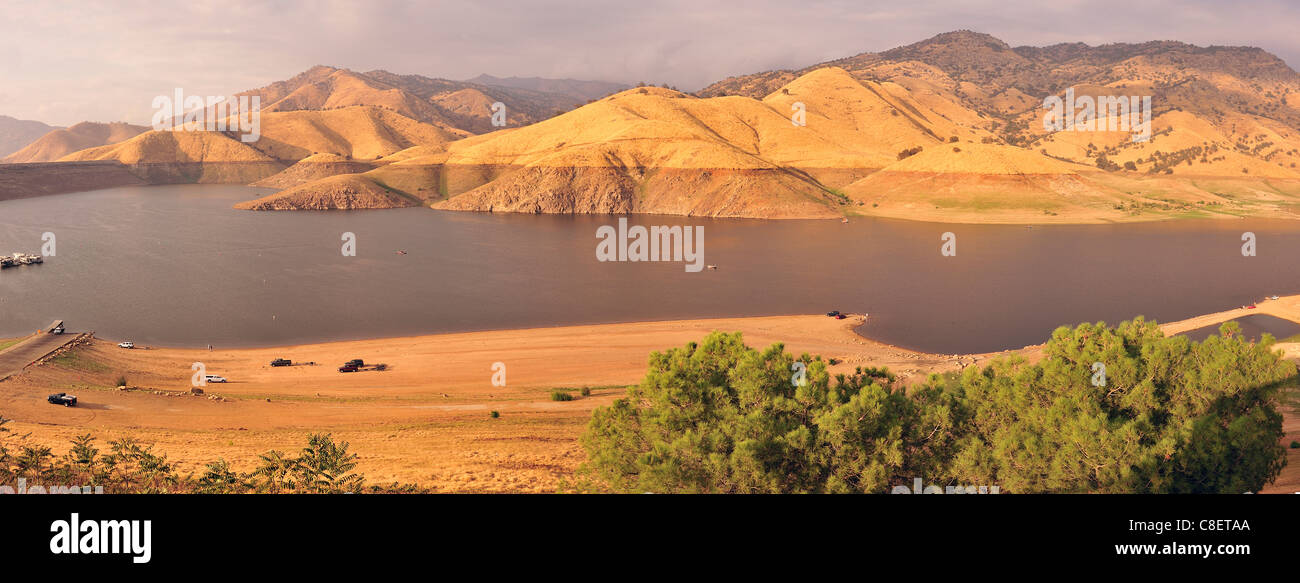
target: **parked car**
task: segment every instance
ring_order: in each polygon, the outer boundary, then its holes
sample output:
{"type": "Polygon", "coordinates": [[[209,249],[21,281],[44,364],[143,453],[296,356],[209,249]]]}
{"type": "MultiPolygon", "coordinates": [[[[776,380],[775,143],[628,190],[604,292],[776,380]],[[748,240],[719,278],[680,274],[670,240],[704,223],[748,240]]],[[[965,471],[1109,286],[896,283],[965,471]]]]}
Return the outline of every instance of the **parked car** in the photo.
{"type": "Polygon", "coordinates": [[[841,313],[837,313],[834,317],[840,320],[845,319],[848,317],[846,315],[841,313]]]}
{"type": "Polygon", "coordinates": [[[829,317],[835,317],[840,315],[840,312],[837,310],[833,310],[835,311],[828,312],[826,315],[829,317]]]}
{"type": "Polygon", "coordinates": [[[353,359],[345,363],[345,366],[354,366],[358,368],[365,366],[363,359],[353,359]]]}
{"type": "Polygon", "coordinates": [[[360,369],[356,365],[349,363],[343,366],[339,367],[338,371],[342,373],[352,372],[356,372],[360,369]]]}
{"type": "Polygon", "coordinates": [[[67,406],[75,406],[77,403],[77,397],[60,392],[61,393],[52,394],[47,397],[47,401],[52,404],[55,404],[67,406]]]}
{"type": "Polygon", "coordinates": [[[292,365],[292,361],[287,359],[278,358],[271,361],[270,366],[274,367],[287,366],[292,365]]]}
{"type": "Polygon", "coordinates": [[[118,344],[119,348],[131,349],[135,348],[133,342],[128,341],[125,341],[118,344]]]}
{"type": "Polygon", "coordinates": [[[226,383],[228,382],[226,378],[216,375],[205,375],[204,379],[206,383],[226,383]]]}

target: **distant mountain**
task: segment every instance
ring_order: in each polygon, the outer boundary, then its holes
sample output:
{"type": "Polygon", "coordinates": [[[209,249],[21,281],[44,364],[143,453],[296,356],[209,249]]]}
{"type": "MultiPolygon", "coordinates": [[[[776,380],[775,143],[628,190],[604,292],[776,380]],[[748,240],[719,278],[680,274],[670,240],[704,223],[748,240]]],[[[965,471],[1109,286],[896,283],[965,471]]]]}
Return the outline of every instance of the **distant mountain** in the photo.
{"type": "Polygon", "coordinates": [[[0,159],[10,155],[25,147],[42,136],[58,128],[38,121],[22,120],[7,116],[0,115],[0,159]]]}
{"type": "Polygon", "coordinates": [[[237,95],[261,96],[263,111],[323,110],[356,105],[366,105],[386,108],[418,121],[476,133],[484,133],[499,129],[491,123],[493,103],[501,102],[506,108],[506,128],[527,125],[569,110],[586,101],[564,93],[556,93],[529,89],[432,78],[416,75],[401,75],[380,70],[363,73],[327,66],[316,66],[288,80],[237,95]]]}
{"type": "Polygon", "coordinates": [[[50,131],[21,149],[5,157],[3,162],[10,163],[52,162],[78,151],[90,148],[119,143],[150,130],[146,127],[118,122],[111,123],[83,122],[66,129],[55,129],[50,131]]]}
{"type": "Polygon", "coordinates": [[[758,98],[809,71],[828,66],[843,68],[860,81],[896,81],[918,97],[942,98],[977,114],[962,124],[991,131],[1004,143],[1043,151],[1052,156],[1110,169],[1127,166],[1139,172],[1203,175],[1244,175],[1300,179],[1300,76],[1279,58],[1254,47],[1196,46],[1171,40],[1091,46],[1079,42],[1040,47],[1012,47],[990,35],[969,31],[955,31],[880,53],[865,53],[796,70],[780,70],[732,77],[700,90],[700,96],[741,95],[758,98]],[[1152,95],[1155,139],[1136,143],[1120,132],[1046,132],[1042,126],[1044,97],[1063,94],[1068,88],[1088,96],[1152,95]]]}
{"type": "Polygon", "coordinates": [[[327,160],[326,154],[344,160],[373,160],[415,146],[441,146],[471,134],[462,130],[417,121],[383,107],[357,105],[325,110],[265,111],[260,114],[261,139],[247,143],[223,132],[193,131],[149,131],[122,142],[78,151],[58,159],[65,162],[114,161],[136,168],[152,182],[252,182],[266,178],[301,160],[318,155],[317,161],[327,160]]]}
{"type": "Polygon", "coordinates": [[[501,78],[483,74],[465,82],[481,85],[522,89],[533,91],[571,96],[578,103],[584,103],[588,101],[602,98],[629,88],[629,85],[602,81],[592,81],[568,79],[552,79],[536,77],[515,77],[501,78]]]}
{"type": "Polygon", "coordinates": [[[610,87],[582,81],[480,77],[467,81],[321,67],[243,94],[262,96],[262,140],[246,144],[222,132],[156,132],[60,157],[65,161],[116,161],[147,182],[255,182],[287,189],[240,207],[263,210],[369,208],[427,203],[442,209],[534,213],[648,213],[722,217],[813,218],[866,215],[955,222],[1114,222],[1179,217],[1300,216],[1300,75],[1266,51],[1241,47],[1201,47],[1170,41],[1092,46],[1079,43],[1016,48],[981,32],[957,31],[880,53],[865,53],[800,69],[761,72],[722,80],[693,95],[658,87],[631,88],[587,103],[583,98],[610,87]],[[1044,128],[1044,98],[1069,92],[1086,97],[1151,96],[1150,139],[1134,141],[1130,131],[1052,131],[1044,128]],[[506,105],[506,131],[491,124],[493,104],[506,105]]]}

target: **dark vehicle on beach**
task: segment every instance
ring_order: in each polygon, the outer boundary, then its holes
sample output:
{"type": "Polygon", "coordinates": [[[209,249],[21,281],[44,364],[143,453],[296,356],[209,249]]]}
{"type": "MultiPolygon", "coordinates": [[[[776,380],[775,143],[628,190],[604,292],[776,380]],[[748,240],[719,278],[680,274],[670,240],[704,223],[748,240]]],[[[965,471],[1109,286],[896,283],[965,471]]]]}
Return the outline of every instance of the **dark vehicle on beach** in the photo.
{"type": "Polygon", "coordinates": [[[278,358],[271,361],[270,366],[274,367],[287,366],[291,366],[293,361],[286,359],[278,358]]]}
{"type": "Polygon", "coordinates": [[[68,406],[76,406],[78,397],[61,393],[52,394],[47,397],[47,400],[50,404],[54,404],[68,406]]]}
{"type": "Polygon", "coordinates": [[[835,309],[835,311],[828,312],[826,315],[829,317],[836,317],[841,315],[839,311],[835,309]]]}
{"type": "Polygon", "coordinates": [[[345,363],[345,366],[353,366],[359,368],[365,366],[363,359],[354,359],[345,363]]]}
{"type": "Polygon", "coordinates": [[[352,372],[356,372],[360,369],[356,365],[349,363],[343,366],[339,367],[338,371],[342,373],[352,372]]]}

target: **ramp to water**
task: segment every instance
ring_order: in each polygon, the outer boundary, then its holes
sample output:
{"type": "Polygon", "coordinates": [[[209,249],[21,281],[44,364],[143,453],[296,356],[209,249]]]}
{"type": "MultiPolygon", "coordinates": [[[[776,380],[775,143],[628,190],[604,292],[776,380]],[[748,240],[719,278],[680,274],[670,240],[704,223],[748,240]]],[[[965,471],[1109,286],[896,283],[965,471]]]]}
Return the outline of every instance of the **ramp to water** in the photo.
{"type": "Polygon", "coordinates": [[[80,335],[74,334],[54,334],[42,333],[33,335],[22,341],[0,352],[0,382],[9,377],[21,373],[26,366],[77,339],[80,335]]]}

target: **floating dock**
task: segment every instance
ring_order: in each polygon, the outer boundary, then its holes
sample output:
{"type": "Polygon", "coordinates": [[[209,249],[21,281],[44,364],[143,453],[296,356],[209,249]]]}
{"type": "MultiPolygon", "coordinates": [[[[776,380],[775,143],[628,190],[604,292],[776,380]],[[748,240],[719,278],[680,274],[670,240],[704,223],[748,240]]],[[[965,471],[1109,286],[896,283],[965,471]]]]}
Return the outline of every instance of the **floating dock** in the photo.
{"type": "Polygon", "coordinates": [[[34,255],[17,252],[7,256],[0,256],[0,268],[6,268],[24,265],[40,264],[43,263],[43,257],[39,255],[34,255]]]}

